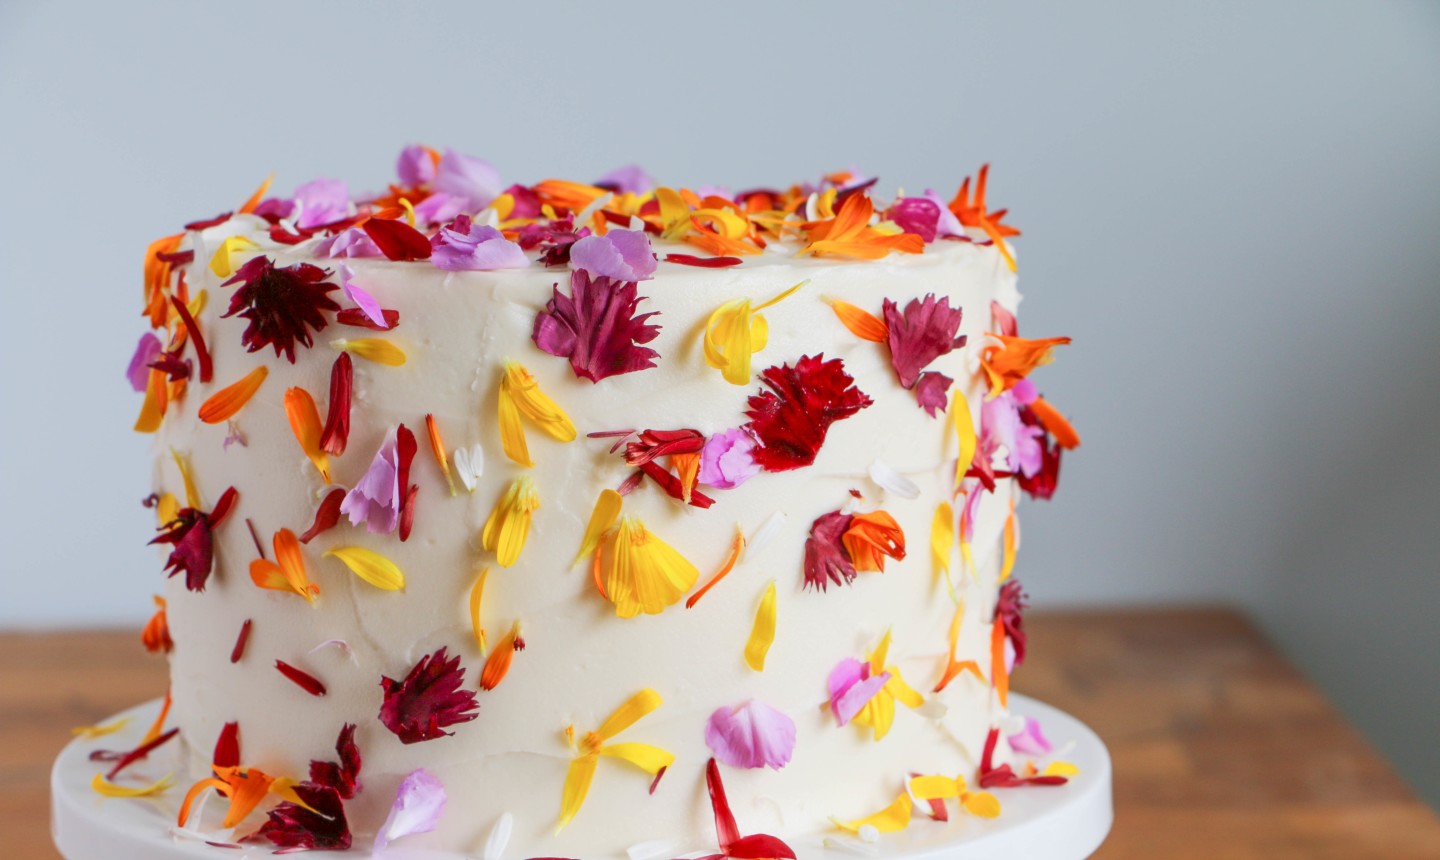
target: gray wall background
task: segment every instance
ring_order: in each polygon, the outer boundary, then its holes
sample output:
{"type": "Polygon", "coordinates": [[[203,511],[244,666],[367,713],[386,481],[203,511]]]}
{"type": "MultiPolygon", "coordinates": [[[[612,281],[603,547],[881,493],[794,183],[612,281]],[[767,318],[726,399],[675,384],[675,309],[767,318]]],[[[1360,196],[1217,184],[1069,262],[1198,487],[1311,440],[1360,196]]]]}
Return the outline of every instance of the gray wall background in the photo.
{"type": "Polygon", "coordinates": [[[302,3],[48,3],[8,0],[0,4],[0,304],[8,324],[0,343],[0,628],[133,624],[147,617],[160,566],[146,546],[147,440],[128,431],[139,404],[122,373],[139,332],[140,256],[148,240],[237,203],[273,168],[281,191],[321,174],[379,187],[400,145],[418,140],[487,156],[511,179],[589,178],[634,159],[669,183],[780,183],[853,164],[905,188],[952,188],[983,161],[993,161],[992,196],[1020,225],[1025,331],[1076,338],[1041,381],[1086,436],[1054,503],[1028,505],[1019,572],[1040,606],[1222,602],[1243,604],[1434,804],[1440,803],[1440,552],[1440,336],[1440,8],[1406,3],[863,3],[588,4],[302,3]]]}

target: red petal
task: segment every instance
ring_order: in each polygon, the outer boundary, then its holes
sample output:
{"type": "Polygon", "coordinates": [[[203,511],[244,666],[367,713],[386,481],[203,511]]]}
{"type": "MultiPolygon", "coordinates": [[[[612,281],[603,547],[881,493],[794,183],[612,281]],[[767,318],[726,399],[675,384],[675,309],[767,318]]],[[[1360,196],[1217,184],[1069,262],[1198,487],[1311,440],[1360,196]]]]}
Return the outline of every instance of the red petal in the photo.
{"type": "Polygon", "coordinates": [[[813,463],[831,424],[854,414],[872,403],[870,398],[854,386],[854,380],[846,373],[841,359],[824,360],[823,355],[803,356],[793,367],[786,365],[771,367],[761,373],[761,382],[770,389],[750,396],[746,414],[752,420],[746,425],[761,445],[754,451],[754,459],[764,470],[774,472],[795,469],[813,463]]]}
{"type": "Polygon", "coordinates": [[[731,844],[727,850],[728,857],[739,860],[796,860],[796,854],[787,844],[775,837],[762,834],[758,834],[745,837],[731,844]]]}
{"type": "Polygon", "coordinates": [[[418,485],[411,485],[401,507],[398,528],[399,537],[402,542],[407,541],[413,527],[415,511],[415,500],[418,490],[418,485]]]}
{"type": "Polygon", "coordinates": [[[167,742],[177,735],[179,731],[177,727],[132,750],[121,753],[99,750],[91,753],[89,758],[93,761],[117,761],[115,765],[106,775],[106,779],[112,780],[123,770],[135,762],[146,758],[150,752],[167,742]]]}
{"type": "MultiPolygon", "coordinates": [[[[684,488],[679,478],[653,461],[648,461],[639,465],[639,469],[656,481],[667,494],[678,500],[684,500],[684,488]]],[[[706,509],[714,505],[714,500],[697,490],[691,491],[689,504],[699,508],[706,509]]]]}
{"type": "Polygon", "coordinates": [[[189,250],[170,252],[157,251],[154,256],[157,260],[174,265],[185,265],[193,262],[194,258],[194,249],[189,250]]]}
{"type": "Polygon", "coordinates": [[[194,221],[184,225],[184,229],[188,231],[199,231],[222,224],[229,220],[232,216],[234,212],[226,212],[212,218],[194,221]]]}
{"type": "Polygon", "coordinates": [[[385,322],[384,326],[377,325],[359,308],[345,308],[337,313],[335,319],[338,324],[380,331],[386,331],[394,328],[399,322],[399,311],[388,309],[382,309],[382,316],[385,322]]]}
{"type": "Polygon", "coordinates": [[[396,261],[409,261],[430,259],[432,249],[430,241],[426,236],[403,221],[372,218],[364,223],[363,228],[366,233],[376,244],[388,259],[396,261]]]}
{"type": "Polygon", "coordinates": [[[739,265],[744,261],[740,258],[728,256],[714,257],[701,257],[689,254],[671,253],[664,256],[663,261],[677,264],[705,268],[721,268],[739,265]]]}
{"type": "Polygon", "coordinates": [[[322,697],[326,695],[326,688],[320,680],[309,674],[281,660],[276,659],[275,667],[283,675],[313,696],[322,697]]]}
{"type": "Polygon", "coordinates": [[[232,767],[238,767],[241,761],[238,728],[238,722],[227,722],[224,726],[216,744],[211,763],[217,768],[232,767]]]}
{"type": "Polygon", "coordinates": [[[243,657],[251,630],[252,624],[252,619],[247,619],[243,622],[230,656],[230,661],[232,664],[237,663],[243,657]]]}
{"type": "Polygon", "coordinates": [[[402,542],[408,537],[410,526],[413,522],[413,506],[416,488],[409,485],[409,480],[412,463],[418,449],[418,445],[415,434],[401,423],[397,428],[397,484],[406,495],[401,504],[400,515],[402,532],[401,537],[402,542]],[[406,523],[407,518],[411,523],[406,523]]]}
{"type": "Polygon", "coordinates": [[[723,850],[728,851],[729,847],[740,840],[740,835],[722,783],[716,760],[712,757],[706,764],[706,782],[714,814],[718,842],[723,850]]]}
{"type": "Polygon", "coordinates": [[[201,382],[211,382],[213,375],[213,369],[212,360],[200,329],[193,316],[183,302],[177,296],[171,296],[171,302],[181,319],[195,348],[199,365],[199,377],[201,382]]]}
{"type": "Polygon", "coordinates": [[[299,537],[300,542],[307,543],[316,536],[332,528],[338,524],[341,516],[340,507],[346,495],[346,490],[339,488],[335,488],[326,495],[318,509],[311,527],[299,537]]]}
{"type": "Polygon", "coordinates": [[[333,456],[343,455],[347,444],[349,431],[353,380],[353,362],[349,353],[342,351],[332,366],[327,416],[320,442],[321,449],[333,456]]]}
{"type": "Polygon", "coordinates": [[[212,529],[221,523],[232,509],[239,494],[233,486],[227,488],[216,503],[213,509],[207,516],[207,523],[212,529]]]}
{"type": "Polygon", "coordinates": [[[465,671],[458,655],[450,659],[444,646],[437,651],[422,658],[401,681],[382,676],[383,703],[379,713],[379,720],[406,744],[436,739],[453,733],[443,731],[444,727],[476,719],[478,706],[475,692],[462,689],[465,671]]]}

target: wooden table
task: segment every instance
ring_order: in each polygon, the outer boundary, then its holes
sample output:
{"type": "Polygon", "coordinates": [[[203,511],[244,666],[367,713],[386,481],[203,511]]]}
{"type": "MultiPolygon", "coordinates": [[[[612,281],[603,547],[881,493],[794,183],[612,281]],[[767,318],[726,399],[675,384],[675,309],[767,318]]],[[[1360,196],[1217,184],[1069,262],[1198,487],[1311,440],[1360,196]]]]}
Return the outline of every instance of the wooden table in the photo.
{"type": "MultiPolygon", "coordinates": [[[[1440,858],[1440,823],[1318,693],[1289,666],[1241,615],[1227,609],[1032,613],[1027,622],[1031,637],[1030,661],[1017,674],[1017,688],[1082,718],[1105,739],[1114,757],[1116,822],[1111,838],[1097,856],[1109,860],[1235,860],[1291,858],[1326,860],[1440,858]]],[[[164,690],[164,661],[142,653],[134,631],[0,635],[0,833],[13,860],[59,857],[49,843],[47,775],[52,759],[69,738],[69,726],[90,723],[164,690]]]]}

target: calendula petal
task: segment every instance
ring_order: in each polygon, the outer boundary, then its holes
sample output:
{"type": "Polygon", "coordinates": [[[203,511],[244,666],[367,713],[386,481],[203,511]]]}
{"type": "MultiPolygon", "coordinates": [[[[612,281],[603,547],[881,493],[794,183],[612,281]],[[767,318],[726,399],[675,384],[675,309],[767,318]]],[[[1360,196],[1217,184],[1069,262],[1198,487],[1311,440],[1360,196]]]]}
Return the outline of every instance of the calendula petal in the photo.
{"type": "Polygon", "coordinates": [[[388,340],[377,338],[360,338],[356,339],[340,339],[330,342],[331,347],[382,365],[396,367],[406,364],[407,357],[403,350],[388,340]]]}
{"type": "Polygon", "coordinates": [[[956,487],[960,485],[974,458],[977,446],[977,439],[975,427],[967,400],[961,391],[957,389],[952,396],[951,417],[959,448],[955,479],[956,487]]]}
{"type": "Polygon", "coordinates": [[[517,620],[489,656],[482,670],[479,686],[484,690],[493,690],[507,675],[513,660],[514,653],[524,647],[520,635],[520,624],[517,620]]]}
{"type": "Polygon", "coordinates": [[[238,381],[222,389],[209,397],[201,406],[198,413],[201,421],[208,424],[217,424],[232,418],[254,395],[268,376],[268,368],[262,365],[252,370],[238,381]]]}
{"type": "Polygon", "coordinates": [[[941,502],[936,508],[932,521],[931,540],[932,558],[937,573],[949,576],[951,552],[955,544],[954,513],[951,505],[947,502],[941,502]]]}
{"type": "Polygon", "coordinates": [[[728,575],[733,569],[743,554],[746,542],[743,533],[737,524],[736,530],[729,553],[719,569],[708,582],[687,599],[686,607],[691,608],[712,588],[728,575]]]}
{"type": "Polygon", "coordinates": [[[776,583],[772,580],[767,587],[757,610],[744,654],[747,665],[757,672],[764,670],[765,659],[775,637],[777,621],[777,594],[776,583]]]}
{"type": "Polygon", "coordinates": [[[234,274],[238,267],[238,257],[248,251],[257,250],[258,246],[252,241],[242,236],[229,236],[222,241],[209,263],[210,270],[218,277],[222,279],[228,279],[234,274]]]}
{"type": "Polygon", "coordinates": [[[274,174],[269,175],[256,190],[237,210],[237,214],[249,214],[253,213],[263,199],[274,179],[274,174]]]}
{"type": "Polygon", "coordinates": [[[527,476],[522,476],[514,481],[492,511],[484,526],[482,533],[482,548],[496,553],[498,562],[503,567],[510,567],[517,561],[527,539],[533,511],[541,505],[532,480],[527,476]]]}
{"type": "Polygon", "coordinates": [[[623,503],[623,499],[618,492],[607,488],[602,490],[597,499],[573,564],[590,555],[595,551],[605,533],[611,529],[621,513],[623,503]]]}
{"type": "Polygon", "coordinates": [[[133,428],[136,432],[153,433],[159,429],[168,404],[168,390],[167,375],[163,371],[151,369],[148,375],[145,396],[140,413],[133,428]]]}
{"type": "Polygon", "coordinates": [[[103,724],[75,727],[71,729],[72,735],[86,739],[96,739],[119,731],[131,722],[130,718],[122,718],[103,724]]]}
{"type": "Polygon", "coordinates": [[[999,702],[1002,707],[1007,706],[1009,681],[1008,672],[1005,664],[1004,653],[1005,632],[1003,624],[997,622],[992,624],[991,647],[991,682],[997,694],[999,702]]]}
{"type": "Polygon", "coordinates": [[[430,442],[432,453],[445,478],[450,495],[455,496],[457,492],[451,471],[448,455],[437,424],[432,414],[427,414],[425,418],[428,438],[430,442]]]}
{"type": "Polygon", "coordinates": [[[1072,763],[1063,761],[1051,761],[1043,770],[1041,775],[1046,776],[1057,776],[1070,777],[1078,775],[1079,771],[1078,767],[1072,763]]]}
{"type": "Polygon", "coordinates": [[[187,458],[175,449],[173,447],[170,451],[173,460],[181,476],[186,500],[187,507],[197,510],[202,507],[200,497],[187,458]]]}
{"type": "Polygon", "coordinates": [[[517,363],[507,363],[506,374],[511,383],[511,389],[515,404],[521,413],[545,433],[558,441],[569,442],[576,438],[577,432],[566,412],[544,393],[529,372],[517,363]]]}
{"type": "Polygon", "coordinates": [[[923,696],[911,687],[905,681],[898,670],[893,667],[888,667],[892,677],[887,682],[884,689],[897,701],[912,709],[918,708],[924,704],[923,696]]]}
{"type": "Polygon", "coordinates": [[[608,744],[600,748],[600,755],[623,760],[653,775],[673,764],[675,757],[672,753],[652,745],[641,743],[620,743],[618,744],[608,744]]]}
{"type": "Polygon", "coordinates": [[[534,464],[530,457],[519,410],[509,390],[502,384],[499,395],[498,408],[499,425],[503,451],[510,460],[522,466],[533,467],[534,464]]]}
{"type": "Polygon", "coordinates": [[[826,299],[836,316],[851,333],[867,341],[883,343],[887,341],[889,336],[888,327],[884,321],[873,314],[845,301],[836,299],[826,299]]]}
{"type": "Polygon", "coordinates": [[[562,801],[561,814],[556,827],[557,832],[570,823],[583,805],[594,776],[598,763],[598,754],[587,754],[576,758],[570,763],[562,792],[562,801]]]}
{"type": "Polygon", "coordinates": [[[998,817],[1001,812],[1001,807],[999,802],[992,793],[984,791],[966,793],[962,799],[962,806],[971,814],[981,818],[992,819],[998,817]]]}
{"type": "Polygon", "coordinates": [[[473,631],[479,651],[483,656],[487,650],[487,642],[486,635],[481,622],[481,610],[484,588],[490,569],[486,567],[481,570],[470,590],[469,599],[469,611],[473,631]]]}
{"type": "Polygon", "coordinates": [[[638,520],[622,516],[619,526],[608,535],[597,558],[601,558],[604,582],[602,590],[614,604],[618,617],[629,618],[641,614],[657,614],[680,600],[699,578],[698,569],[678,552],[648,530],[638,520]]]}
{"type": "Polygon", "coordinates": [[[596,732],[602,740],[608,740],[626,729],[637,721],[660,707],[663,703],[661,696],[653,689],[647,688],[638,692],[613,712],[596,732]]]}
{"type": "Polygon", "coordinates": [[[1012,501],[1011,510],[1004,524],[1003,543],[1004,558],[998,581],[1003,583],[1011,576],[1015,564],[1017,544],[1017,523],[1012,501]]]}
{"type": "Polygon", "coordinates": [[[908,794],[902,793],[888,807],[863,818],[845,822],[836,822],[839,827],[852,833],[858,833],[862,827],[870,826],[881,833],[897,832],[905,829],[910,824],[913,812],[913,803],[908,794]]]}
{"type": "Polygon", "coordinates": [[[961,791],[961,787],[954,778],[942,776],[921,776],[912,778],[909,782],[909,792],[918,800],[941,800],[959,798],[961,791]]]}
{"type": "Polygon", "coordinates": [[[297,387],[292,387],[284,394],[284,405],[291,428],[303,451],[314,465],[327,485],[331,482],[328,456],[321,447],[323,429],[314,400],[307,390],[297,387]]]}
{"type": "Polygon", "coordinates": [[[1047,431],[1053,435],[1060,446],[1067,449],[1072,449],[1080,446],[1080,437],[1068,419],[1046,400],[1042,397],[1037,397],[1030,405],[1031,410],[1047,431]]]}
{"type": "Polygon", "coordinates": [[[107,780],[103,774],[97,773],[92,780],[92,789],[103,796],[114,798],[134,798],[152,796],[160,794],[174,786],[173,774],[168,774],[147,785],[134,787],[117,785],[107,780]]]}
{"type": "Polygon", "coordinates": [[[383,590],[392,591],[402,590],[406,584],[403,572],[393,561],[378,553],[363,547],[332,547],[325,555],[337,558],[347,566],[352,573],[374,586],[383,590]]]}

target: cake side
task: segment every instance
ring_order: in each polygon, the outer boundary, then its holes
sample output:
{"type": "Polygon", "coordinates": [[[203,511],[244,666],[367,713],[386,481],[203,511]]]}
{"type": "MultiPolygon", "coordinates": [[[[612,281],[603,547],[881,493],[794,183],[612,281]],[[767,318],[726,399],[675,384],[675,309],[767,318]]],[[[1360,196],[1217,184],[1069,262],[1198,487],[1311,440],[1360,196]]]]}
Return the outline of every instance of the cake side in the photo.
{"type": "MultiPolygon", "coordinates": [[[[990,764],[1009,760],[1002,677],[1023,645],[996,607],[1015,558],[1018,449],[1019,410],[1003,415],[984,395],[1013,387],[1000,362],[980,360],[1012,323],[1018,296],[1004,245],[936,241],[924,254],[890,254],[861,264],[805,254],[782,238],[740,264],[716,269],[663,261],[637,285],[635,313],[654,312],[653,366],[590,381],[535,328],[557,297],[578,295],[570,271],[534,264],[501,271],[447,271],[426,263],[324,256],[314,241],[286,244],[265,216],[241,215],[189,232],[173,253],[193,252],[186,285],[209,354],[212,382],[192,381],[158,426],[157,493],[208,511],[235,487],[235,503],[213,531],[213,568],[200,591],[187,575],[166,581],[174,717],[197,777],[207,771],[226,723],[237,723],[245,766],[301,778],[308,760],[331,758],[337,731],[351,723],[364,758],[363,790],[346,805],[351,828],[362,843],[380,826],[403,778],[420,767],[443,783],[450,812],[414,845],[473,850],[503,814],[513,817],[515,853],[615,856],[656,839],[674,853],[714,848],[704,769],[716,746],[705,731],[714,711],[758,700],[794,722],[793,754],[777,768],[722,768],[729,796],[745,830],[785,836],[813,832],[886,806],[911,773],[975,775],[991,740],[990,764]],[[703,439],[754,437],[750,399],[767,391],[756,375],[822,355],[840,367],[868,403],[830,424],[812,462],[791,470],[695,479],[696,458],[657,456],[664,478],[637,469],[612,443],[648,444],[638,431],[694,431],[703,439]],[[225,315],[236,272],[255,259],[281,270],[312,263],[363,297],[400,314],[395,326],[382,332],[331,323],[291,360],[271,349],[246,351],[247,318],[225,315]],[[375,457],[402,424],[418,439],[408,478],[416,493],[356,524],[358,505],[298,549],[317,597],[256,586],[254,559],[277,561],[272,535],[305,532],[336,487],[349,495],[375,478],[375,457]],[[489,654],[510,647],[508,671],[475,697],[479,713],[420,743],[386,724],[381,678],[399,679],[442,646],[465,667],[464,688],[475,691],[489,654]],[[642,581],[636,607],[604,591],[621,520],[602,537],[599,562],[579,551],[602,489],[624,488],[623,513],[693,566],[694,580],[659,596],[642,581]],[[645,689],[664,701],[613,740],[649,744],[673,757],[659,778],[604,754],[582,805],[559,833],[563,787],[594,728],[645,689]],[[826,683],[844,660],[865,661],[889,637],[887,670],[902,677],[922,702],[902,703],[879,741],[873,724],[842,724],[826,683]],[[880,550],[885,566],[820,584],[806,554],[818,519],[891,517],[906,548],[880,550]],[[893,344],[864,339],[862,309],[881,321],[881,299],[932,310],[937,297],[964,311],[956,332],[966,343],[902,371],[893,344]],[[326,418],[339,338],[349,341],[352,371],[350,426],[341,456],[308,457],[292,421],[300,389],[316,402],[314,423],[326,418]],[[721,311],[739,298],[758,304],[785,295],[762,311],[765,342],[732,384],[705,345],[721,311]],[[502,428],[502,380],[515,362],[574,427],[574,441],[553,438],[532,415],[521,419],[529,454],[518,454],[502,428]],[[232,417],[207,424],[197,407],[262,366],[265,378],[232,417]],[[485,538],[488,524],[522,521],[515,488],[539,501],[519,553],[485,538]],[[776,624],[762,672],[746,663],[758,609],[773,581],[776,624]],[[930,372],[958,382],[927,410],[896,374],[930,372]],[[490,649],[482,656],[469,613],[477,577],[487,568],[479,613],[490,649]],[[722,580],[685,607],[737,549],[736,534],[751,538],[722,580]],[[485,465],[460,475],[453,452],[477,447],[485,465]],[[955,466],[962,453],[990,458],[961,483],[955,466]],[[443,442],[447,471],[430,448],[426,416],[443,442]],[[367,579],[353,574],[334,552],[369,563],[367,579]],[[384,576],[399,570],[405,586],[389,591],[384,576]],[[525,649],[505,635],[519,621],[525,649]],[[566,745],[565,727],[575,726],[578,751],[566,745]]],[[[654,235],[649,246],[662,258],[695,250],[654,235]]]]}

